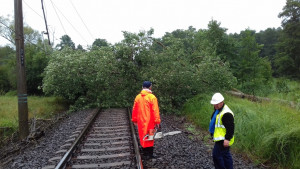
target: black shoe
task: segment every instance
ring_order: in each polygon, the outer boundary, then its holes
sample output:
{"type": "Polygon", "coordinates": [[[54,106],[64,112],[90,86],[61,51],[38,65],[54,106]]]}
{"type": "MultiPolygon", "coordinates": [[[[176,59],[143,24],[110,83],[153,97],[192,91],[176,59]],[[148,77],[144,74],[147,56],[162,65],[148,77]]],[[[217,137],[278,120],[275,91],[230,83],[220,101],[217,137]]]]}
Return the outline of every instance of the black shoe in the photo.
{"type": "Polygon", "coordinates": [[[150,160],[151,158],[151,156],[145,155],[143,155],[142,159],[145,160],[150,160]]]}
{"type": "Polygon", "coordinates": [[[158,159],[160,157],[158,156],[153,154],[153,155],[150,156],[151,159],[158,159]]]}

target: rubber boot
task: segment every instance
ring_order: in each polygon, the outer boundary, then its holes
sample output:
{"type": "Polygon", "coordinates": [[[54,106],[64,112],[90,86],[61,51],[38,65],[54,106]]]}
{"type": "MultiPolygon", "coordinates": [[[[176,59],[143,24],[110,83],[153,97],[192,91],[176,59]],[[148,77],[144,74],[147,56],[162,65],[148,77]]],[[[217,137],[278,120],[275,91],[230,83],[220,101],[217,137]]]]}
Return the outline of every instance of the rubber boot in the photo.
{"type": "Polygon", "coordinates": [[[150,158],[154,158],[153,151],[154,151],[154,147],[147,147],[149,148],[148,151],[149,154],[148,154],[150,158]]]}
{"type": "Polygon", "coordinates": [[[144,148],[142,149],[143,151],[143,156],[145,160],[146,160],[150,159],[150,152],[148,151],[150,151],[149,147],[144,148]]]}

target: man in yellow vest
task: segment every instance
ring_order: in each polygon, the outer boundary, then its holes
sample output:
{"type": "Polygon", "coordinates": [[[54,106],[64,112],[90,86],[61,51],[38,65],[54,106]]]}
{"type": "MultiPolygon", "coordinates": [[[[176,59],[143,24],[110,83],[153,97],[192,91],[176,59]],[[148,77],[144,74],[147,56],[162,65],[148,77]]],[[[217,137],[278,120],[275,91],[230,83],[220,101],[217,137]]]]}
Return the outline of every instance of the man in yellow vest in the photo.
{"type": "Polygon", "coordinates": [[[212,155],[213,155],[213,161],[216,169],[233,169],[233,164],[232,157],[230,151],[230,146],[233,144],[234,140],[234,114],[224,102],[224,97],[219,93],[215,93],[212,97],[211,102],[210,102],[214,107],[214,111],[212,115],[209,127],[209,130],[212,136],[215,143],[212,155]]]}

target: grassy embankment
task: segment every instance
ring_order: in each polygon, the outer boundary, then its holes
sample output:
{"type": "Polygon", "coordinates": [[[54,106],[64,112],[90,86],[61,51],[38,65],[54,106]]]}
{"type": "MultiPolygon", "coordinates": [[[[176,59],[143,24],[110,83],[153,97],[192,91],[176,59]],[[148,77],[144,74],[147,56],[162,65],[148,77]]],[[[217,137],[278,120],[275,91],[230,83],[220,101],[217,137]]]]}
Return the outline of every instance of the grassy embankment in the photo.
{"type": "MultiPolygon", "coordinates": [[[[67,110],[67,106],[63,100],[55,97],[45,97],[29,96],[28,99],[28,113],[29,119],[34,117],[37,118],[45,119],[53,117],[56,114],[63,111],[67,110]]],[[[0,96],[0,128],[6,128],[10,129],[5,131],[4,135],[8,135],[17,130],[18,130],[18,98],[15,96],[0,96]]]]}
{"type": "MultiPolygon", "coordinates": [[[[231,108],[235,115],[235,142],[232,147],[233,151],[244,153],[251,158],[257,163],[264,163],[273,166],[270,168],[300,168],[300,143],[299,145],[300,137],[300,119],[299,96],[300,92],[299,83],[295,83],[293,90],[289,93],[283,94],[278,93],[270,95],[272,99],[278,98],[283,99],[290,99],[296,103],[296,107],[292,108],[287,104],[279,103],[278,101],[266,102],[252,102],[248,100],[234,97],[224,94],[226,104],[231,108]]],[[[183,113],[197,125],[206,130],[208,130],[208,125],[213,109],[209,102],[212,94],[210,95],[200,95],[188,101],[184,106],[183,113]]]]}

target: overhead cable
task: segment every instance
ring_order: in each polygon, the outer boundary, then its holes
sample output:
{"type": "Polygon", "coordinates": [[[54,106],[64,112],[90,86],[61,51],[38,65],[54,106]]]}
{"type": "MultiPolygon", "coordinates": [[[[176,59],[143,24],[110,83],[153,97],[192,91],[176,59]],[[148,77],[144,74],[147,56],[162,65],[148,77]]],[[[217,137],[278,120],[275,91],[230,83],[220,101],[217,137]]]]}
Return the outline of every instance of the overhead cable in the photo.
{"type": "Polygon", "coordinates": [[[65,29],[63,25],[57,12],[52,1],[53,0],[50,0],[56,14],[58,18],[63,29],[65,33],[66,34],[67,34],[65,29]]]}
{"type": "Polygon", "coordinates": [[[72,5],[77,14],[81,20],[85,27],[89,33],[89,35],[90,35],[93,40],[94,38],[91,33],[90,31],[84,22],[77,10],[72,2],[72,0],[70,0],[70,2],[72,5]]]}
{"type": "Polygon", "coordinates": [[[37,12],[27,4],[25,0],[22,2],[24,2],[27,7],[28,7],[39,16],[43,19],[43,17],[37,12]]]}
{"type": "Polygon", "coordinates": [[[88,42],[86,40],[81,34],[72,24],[63,14],[52,1],[53,0],[50,0],[53,6],[54,7],[55,5],[55,8],[57,8],[57,9],[61,14],[68,22],[72,27],[80,36],[83,40],[85,40],[88,45],[88,42]]]}
{"type": "MultiPolygon", "coordinates": [[[[16,34],[15,30],[14,30],[8,26],[4,23],[0,21],[0,23],[9,29],[16,34]]],[[[31,40],[26,39],[25,36],[23,36],[24,40],[25,40],[31,44],[37,47],[40,47],[38,46],[30,41],[31,40]]],[[[14,42],[13,42],[6,38],[2,36],[2,37],[6,39],[15,45],[14,42]]],[[[46,53],[47,54],[46,50],[42,50],[46,53]]]]}

